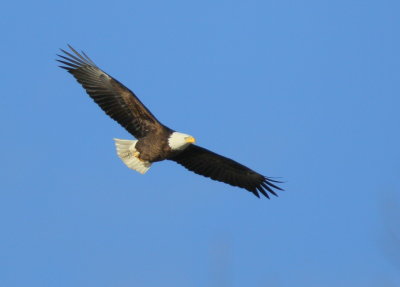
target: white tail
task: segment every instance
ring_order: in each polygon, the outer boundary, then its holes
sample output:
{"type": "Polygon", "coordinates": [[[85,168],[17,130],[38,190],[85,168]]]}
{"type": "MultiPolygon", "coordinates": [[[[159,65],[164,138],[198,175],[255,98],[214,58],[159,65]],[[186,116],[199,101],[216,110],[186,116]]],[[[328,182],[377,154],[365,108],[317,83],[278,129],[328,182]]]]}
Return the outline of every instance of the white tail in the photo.
{"type": "Polygon", "coordinates": [[[135,146],[138,141],[139,140],[126,140],[118,139],[114,138],[115,143],[118,156],[125,164],[128,167],[139,172],[139,173],[143,174],[147,172],[151,165],[151,163],[146,161],[142,161],[133,155],[136,151],[136,150],[135,146]]]}

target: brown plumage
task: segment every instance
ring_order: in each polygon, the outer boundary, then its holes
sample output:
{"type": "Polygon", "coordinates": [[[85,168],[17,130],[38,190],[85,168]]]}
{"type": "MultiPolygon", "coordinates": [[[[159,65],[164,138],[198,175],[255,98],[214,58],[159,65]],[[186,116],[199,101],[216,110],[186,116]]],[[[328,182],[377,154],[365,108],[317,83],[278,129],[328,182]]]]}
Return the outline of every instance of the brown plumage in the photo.
{"type": "Polygon", "coordinates": [[[141,162],[151,163],[167,159],[177,162],[189,170],[206,177],[248,190],[258,197],[260,193],[269,198],[268,192],[277,195],[273,189],[283,190],[275,184],[280,182],[264,176],[230,159],[193,144],[194,139],[190,137],[193,141],[188,141],[180,150],[170,145],[172,134],[187,135],[178,133],[160,123],[156,118],[141,102],[132,91],[97,67],[95,63],[84,53],[80,54],[70,46],[72,53],[61,50],[65,55],[57,55],[62,58],[57,60],[63,64],[61,68],[65,69],[74,76],[76,80],[80,83],[92,99],[112,118],[138,139],[134,147],[139,154],[135,155],[141,162]]]}

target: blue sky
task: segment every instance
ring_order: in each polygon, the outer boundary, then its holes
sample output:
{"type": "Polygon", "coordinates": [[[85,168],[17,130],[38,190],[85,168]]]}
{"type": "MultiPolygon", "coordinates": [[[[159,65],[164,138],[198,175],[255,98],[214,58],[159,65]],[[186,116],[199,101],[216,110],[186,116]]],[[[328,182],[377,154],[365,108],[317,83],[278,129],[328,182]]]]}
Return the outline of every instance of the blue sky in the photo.
{"type": "Polygon", "coordinates": [[[400,286],[399,177],[400,173],[399,98],[400,56],[398,1],[306,1],[13,1],[5,3],[0,12],[2,68],[1,142],[0,243],[0,286],[119,286],[217,286],[228,287],[251,286],[400,286]],[[195,136],[198,144],[239,161],[266,175],[281,177],[286,190],[271,200],[259,200],[248,192],[195,175],[172,162],[156,163],[145,176],[127,169],[115,154],[112,138],[131,138],[129,134],[102,112],[68,73],[56,67],[55,54],[68,43],[85,52],[103,69],[129,87],[164,124],[195,136]]]}

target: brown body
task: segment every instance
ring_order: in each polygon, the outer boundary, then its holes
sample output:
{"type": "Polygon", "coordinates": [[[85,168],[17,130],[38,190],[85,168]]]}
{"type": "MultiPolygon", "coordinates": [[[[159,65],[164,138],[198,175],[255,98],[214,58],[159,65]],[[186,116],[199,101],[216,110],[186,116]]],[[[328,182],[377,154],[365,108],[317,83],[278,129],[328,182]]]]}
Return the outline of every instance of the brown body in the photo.
{"type": "Polygon", "coordinates": [[[136,144],[135,148],[140,154],[139,159],[143,161],[154,162],[161,161],[167,159],[176,154],[176,152],[172,151],[168,143],[168,139],[170,135],[171,135],[173,131],[166,129],[161,129],[163,130],[158,130],[154,133],[149,134],[139,140],[136,144]]]}

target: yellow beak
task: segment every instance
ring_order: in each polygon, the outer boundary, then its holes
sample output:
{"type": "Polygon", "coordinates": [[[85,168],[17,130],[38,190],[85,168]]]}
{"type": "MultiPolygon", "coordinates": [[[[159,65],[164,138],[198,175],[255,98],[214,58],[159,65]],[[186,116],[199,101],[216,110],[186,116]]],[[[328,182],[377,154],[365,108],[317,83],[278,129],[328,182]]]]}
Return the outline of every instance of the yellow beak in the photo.
{"type": "Polygon", "coordinates": [[[190,136],[191,137],[186,137],[185,139],[187,143],[195,143],[196,142],[195,138],[190,136]]]}

